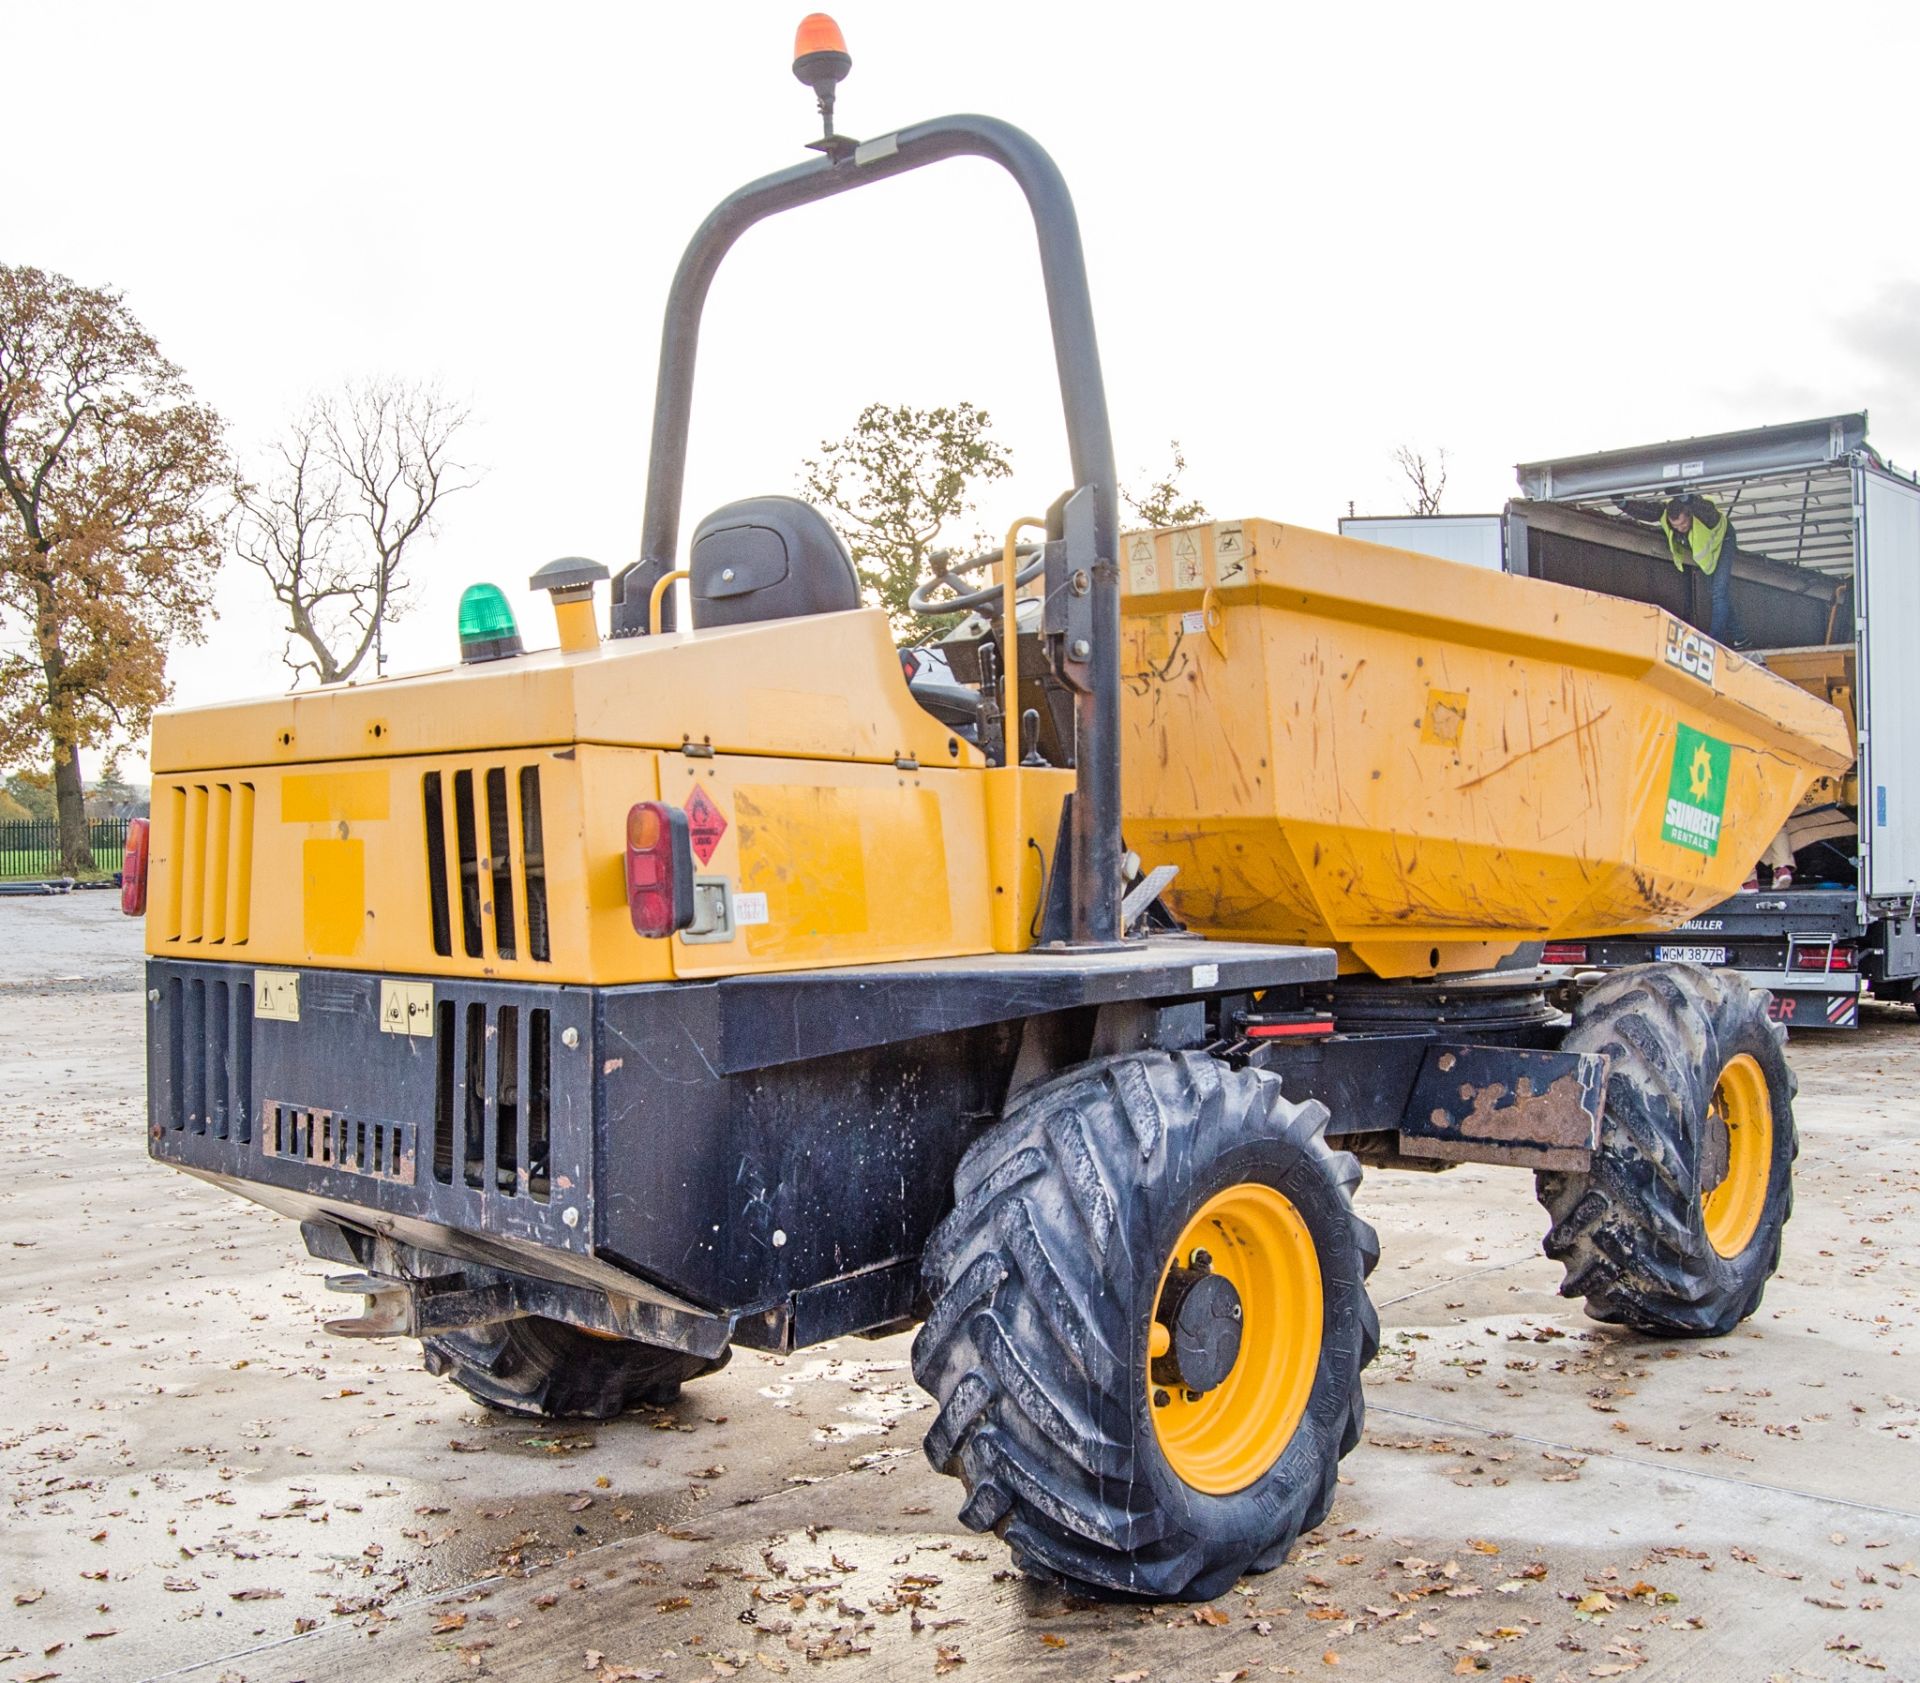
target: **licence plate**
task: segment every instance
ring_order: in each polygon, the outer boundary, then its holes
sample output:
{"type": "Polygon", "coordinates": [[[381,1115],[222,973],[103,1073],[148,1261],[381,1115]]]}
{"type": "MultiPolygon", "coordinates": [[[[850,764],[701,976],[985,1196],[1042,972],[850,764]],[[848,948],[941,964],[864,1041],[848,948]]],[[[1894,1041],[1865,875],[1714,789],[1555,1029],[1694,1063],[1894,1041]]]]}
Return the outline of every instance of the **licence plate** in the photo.
{"type": "Polygon", "coordinates": [[[1661,945],[1656,947],[1657,961],[1669,963],[1687,963],[1706,966],[1725,965],[1728,961],[1728,949],[1724,946],[1690,945],[1661,945]]]}

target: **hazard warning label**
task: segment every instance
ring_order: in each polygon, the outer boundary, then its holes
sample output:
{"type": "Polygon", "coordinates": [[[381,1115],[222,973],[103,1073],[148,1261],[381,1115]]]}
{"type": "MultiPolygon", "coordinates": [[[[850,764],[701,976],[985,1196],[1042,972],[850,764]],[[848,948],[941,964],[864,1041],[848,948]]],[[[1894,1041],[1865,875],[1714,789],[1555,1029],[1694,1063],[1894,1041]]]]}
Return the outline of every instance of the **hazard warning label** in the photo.
{"type": "Polygon", "coordinates": [[[1214,525],[1214,550],[1216,583],[1221,586],[1243,582],[1247,575],[1247,549],[1243,525],[1239,523],[1214,525]]]}
{"type": "Polygon", "coordinates": [[[1205,582],[1200,546],[1194,533],[1190,531],[1177,533],[1173,541],[1174,571],[1174,589],[1187,590],[1201,588],[1205,582]]]}
{"type": "Polygon", "coordinates": [[[1128,547],[1129,589],[1132,594],[1146,594],[1157,590],[1159,585],[1158,566],[1154,542],[1150,535],[1140,534],[1126,540],[1128,547]]]}
{"type": "Polygon", "coordinates": [[[704,789],[697,786],[686,805],[691,850],[703,866],[709,863],[728,826],[726,819],[704,789]]]}

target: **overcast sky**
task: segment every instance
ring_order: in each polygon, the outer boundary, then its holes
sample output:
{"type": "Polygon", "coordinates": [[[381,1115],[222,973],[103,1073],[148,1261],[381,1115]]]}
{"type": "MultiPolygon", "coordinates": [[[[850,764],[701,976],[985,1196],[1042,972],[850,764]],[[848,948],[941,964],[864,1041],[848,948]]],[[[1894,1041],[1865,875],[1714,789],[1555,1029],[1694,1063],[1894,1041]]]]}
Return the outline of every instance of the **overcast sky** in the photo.
{"type": "MultiPolygon", "coordinates": [[[[1518,461],[1869,406],[1878,447],[1905,465],[1920,457],[1920,246],[1910,205],[1917,7],[1759,4],[1143,5],[849,0],[835,8],[855,60],[839,126],[861,137],[956,109],[1006,116],[1050,148],[1073,188],[1086,244],[1123,478],[1160,467],[1175,436],[1212,511],[1330,527],[1344,511],[1403,512],[1389,457],[1397,443],[1450,451],[1449,511],[1496,509],[1518,461]]],[[[552,641],[550,614],[524,587],[541,562],[576,552],[619,566],[636,552],[659,312],[679,251],[709,204],[749,178],[795,162],[816,130],[811,98],[788,71],[798,4],[136,4],[0,0],[8,163],[0,257],[117,288],[251,455],[308,392],[371,373],[438,378],[474,406],[465,452],[484,472],[417,560],[417,609],[389,636],[390,670],[450,659],[457,594],[479,578],[507,586],[531,646],[552,641]]],[[[1033,240],[1016,189],[991,166],[965,160],[762,225],[723,268],[706,316],[683,534],[705,510],[740,495],[794,489],[798,460],[872,400],[986,405],[1018,469],[982,510],[988,528],[1047,505],[1068,480],[1033,240]]],[[[258,576],[233,563],[205,646],[179,651],[173,670],[182,703],[285,687],[281,630],[258,576]]]]}

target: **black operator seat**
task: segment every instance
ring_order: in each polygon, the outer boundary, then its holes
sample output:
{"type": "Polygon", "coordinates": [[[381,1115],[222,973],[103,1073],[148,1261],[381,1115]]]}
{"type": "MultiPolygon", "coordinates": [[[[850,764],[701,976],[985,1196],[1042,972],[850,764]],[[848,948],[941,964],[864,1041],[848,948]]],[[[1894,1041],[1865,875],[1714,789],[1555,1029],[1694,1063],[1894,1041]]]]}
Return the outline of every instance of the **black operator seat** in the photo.
{"type": "Polygon", "coordinates": [[[845,542],[817,509],[797,498],[775,495],[743,499],[724,506],[701,521],[694,534],[689,563],[693,626],[698,629],[741,625],[799,616],[849,611],[861,607],[860,584],[845,542]]]}

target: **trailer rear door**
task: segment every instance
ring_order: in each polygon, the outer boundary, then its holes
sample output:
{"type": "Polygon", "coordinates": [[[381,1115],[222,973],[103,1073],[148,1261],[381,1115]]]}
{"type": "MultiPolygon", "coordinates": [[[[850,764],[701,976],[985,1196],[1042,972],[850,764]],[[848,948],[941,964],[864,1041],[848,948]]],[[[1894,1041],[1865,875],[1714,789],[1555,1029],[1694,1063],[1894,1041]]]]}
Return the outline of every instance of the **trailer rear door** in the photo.
{"type": "Polygon", "coordinates": [[[1907,900],[1920,891],[1920,493],[1920,488],[1863,465],[1855,468],[1857,601],[1862,626],[1859,713],[1861,744],[1860,787],[1863,882],[1869,899],[1907,900]]]}

